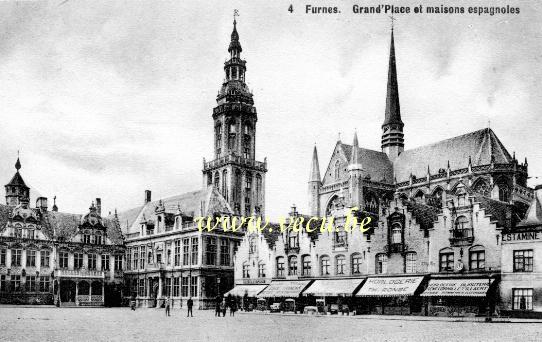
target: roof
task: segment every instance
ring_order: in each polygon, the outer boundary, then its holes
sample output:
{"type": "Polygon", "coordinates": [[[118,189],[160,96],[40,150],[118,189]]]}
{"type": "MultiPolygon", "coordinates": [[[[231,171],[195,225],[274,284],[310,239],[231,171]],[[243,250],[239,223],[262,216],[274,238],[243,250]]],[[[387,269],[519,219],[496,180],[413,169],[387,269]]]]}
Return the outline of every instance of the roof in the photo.
{"type": "Polygon", "coordinates": [[[529,208],[525,217],[517,226],[520,227],[535,226],[542,225],[542,191],[538,187],[535,191],[534,197],[530,204],[529,208]]]}
{"type": "MultiPolygon", "coordinates": [[[[358,155],[364,172],[370,176],[373,181],[377,181],[379,182],[385,180],[386,183],[393,183],[393,173],[392,164],[387,155],[383,152],[362,148],[358,148],[358,155]]],[[[350,165],[351,162],[352,154],[352,145],[340,143],[350,165]]]]}
{"type": "Polygon", "coordinates": [[[512,163],[512,158],[504,146],[494,133],[489,127],[484,129],[448,139],[435,143],[404,151],[394,160],[393,167],[395,172],[395,176],[398,182],[408,181],[411,173],[418,178],[427,176],[428,165],[431,174],[438,174],[439,169],[443,168],[446,169],[449,161],[451,171],[454,170],[468,167],[469,157],[471,158],[473,166],[490,164],[493,158],[494,163],[512,163]]]}
{"type": "Polygon", "coordinates": [[[506,228],[510,228],[512,224],[511,217],[512,219],[512,205],[501,201],[496,200],[480,195],[475,195],[475,201],[480,203],[480,205],[485,211],[486,215],[490,215],[493,221],[500,227],[506,228]]]}
{"type": "Polygon", "coordinates": [[[410,212],[422,229],[426,229],[433,228],[435,222],[440,211],[439,209],[434,207],[423,204],[411,200],[406,202],[407,210],[410,212]]]}
{"type": "Polygon", "coordinates": [[[22,177],[18,171],[16,171],[16,172],[8,184],[5,185],[20,186],[24,187],[28,188],[28,187],[25,183],[22,177]]]}
{"type": "Polygon", "coordinates": [[[402,124],[400,112],[400,107],[398,85],[397,79],[396,62],[395,54],[394,41],[393,29],[392,28],[391,37],[390,51],[389,62],[388,77],[387,86],[386,105],[385,110],[385,119],[383,125],[394,124],[402,124]]]}

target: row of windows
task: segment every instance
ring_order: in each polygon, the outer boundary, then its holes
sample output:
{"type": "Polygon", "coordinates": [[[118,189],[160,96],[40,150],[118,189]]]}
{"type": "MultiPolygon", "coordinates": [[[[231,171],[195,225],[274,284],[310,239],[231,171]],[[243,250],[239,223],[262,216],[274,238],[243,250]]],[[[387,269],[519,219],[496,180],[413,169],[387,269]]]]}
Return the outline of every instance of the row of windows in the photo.
{"type": "MultiPolygon", "coordinates": [[[[11,258],[9,261],[7,254],[7,249],[0,249],[0,266],[5,266],[9,264],[12,266],[22,266],[22,249],[11,249],[11,258]]],[[[26,255],[25,266],[30,267],[35,267],[37,258],[38,252],[37,250],[26,250],[26,255]]],[[[44,250],[39,251],[40,263],[41,267],[51,267],[50,263],[51,259],[50,255],[50,251],[44,250]]]]}
{"type": "MultiPolygon", "coordinates": [[[[180,266],[197,265],[198,261],[199,237],[192,237],[190,238],[184,238],[181,240],[175,240],[173,250],[173,261],[171,259],[171,250],[167,250],[166,260],[166,264],[170,265],[172,261],[175,266],[180,266]]],[[[151,248],[144,245],[141,246],[128,248],[126,253],[127,257],[127,268],[135,270],[145,268],[145,263],[152,264],[155,262],[155,258],[156,256],[156,263],[161,264],[162,262],[162,253],[158,252],[154,255],[151,248]]],[[[221,254],[221,260],[228,261],[229,265],[229,253],[227,258],[221,254]]]]}
{"type": "MultiPolygon", "coordinates": [[[[312,268],[311,263],[311,257],[307,255],[301,257],[301,265],[298,266],[298,256],[290,256],[288,259],[287,271],[289,275],[295,275],[310,276],[312,268]]],[[[417,255],[414,251],[405,254],[405,273],[417,273],[417,255]]],[[[387,273],[387,268],[388,258],[386,254],[377,254],[375,257],[375,273],[379,274],[383,273],[387,273]]],[[[362,273],[362,255],[356,253],[351,256],[350,261],[350,273],[353,275],[362,273]]],[[[346,275],[347,271],[346,266],[346,257],[343,255],[336,255],[335,262],[334,275],[346,275]]],[[[320,262],[319,266],[320,276],[324,276],[331,275],[331,258],[326,255],[320,257],[320,262]]],[[[276,277],[284,277],[286,273],[285,257],[278,257],[276,260],[276,277]]],[[[245,277],[245,264],[242,270],[245,277]]],[[[248,273],[248,264],[246,264],[246,269],[248,273]]]]}
{"type": "Polygon", "coordinates": [[[8,280],[7,275],[0,275],[0,292],[21,292],[23,289],[27,292],[50,292],[50,276],[32,276],[28,275],[24,277],[24,283],[21,275],[11,275],[8,280]]]}
{"type": "MultiPolygon", "coordinates": [[[[485,250],[475,250],[469,252],[469,270],[485,270],[485,250]]],[[[454,271],[454,252],[441,252],[439,256],[439,272],[450,272],[454,271]]]]}
{"type": "MultiPolygon", "coordinates": [[[[198,293],[198,281],[197,276],[181,276],[179,277],[165,278],[165,282],[163,291],[166,296],[180,297],[197,297],[198,293]]],[[[147,290],[150,290],[146,279],[134,279],[132,283],[132,287],[131,289],[132,293],[137,293],[138,296],[143,297],[147,296],[147,290]]]]}
{"type": "MultiPolygon", "coordinates": [[[[59,268],[63,269],[67,269],[69,266],[69,252],[60,251],[58,260],[59,264],[59,268]]],[[[74,269],[80,269],[84,267],[84,253],[73,253],[73,265],[74,269]]],[[[90,270],[97,270],[97,262],[98,254],[89,253],[91,254],[86,254],[87,258],[87,264],[86,268],[90,270]]],[[[119,271],[123,269],[123,260],[122,255],[113,255],[113,265],[115,271],[119,271]]],[[[110,255],[104,254],[99,257],[101,257],[101,270],[110,270],[110,255]]]]}

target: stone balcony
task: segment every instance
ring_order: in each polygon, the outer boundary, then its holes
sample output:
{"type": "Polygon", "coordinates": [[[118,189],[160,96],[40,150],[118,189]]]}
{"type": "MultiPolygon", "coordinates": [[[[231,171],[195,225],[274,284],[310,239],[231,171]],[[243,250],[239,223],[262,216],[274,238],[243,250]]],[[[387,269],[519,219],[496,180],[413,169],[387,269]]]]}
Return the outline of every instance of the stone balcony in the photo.
{"type": "Polygon", "coordinates": [[[468,245],[472,244],[474,240],[473,229],[471,228],[466,228],[464,229],[451,229],[450,231],[450,235],[449,240],[451,245],[454,246],[459,246],[468,245]]]}
{"type": "Polygon", "coordinates": [[[54,271],[54,274],[56,278],[92,278],[96,279],[97,278],[104,279],[105,277],[105,272],[103,271],[83,269],[69,270],[71,269],[58,269],[54,271]]]}
{"type": "Polygon", "coordinates": [[[225,156],[224,156],[208,162],[204,162],[203,170],[205,171],[211,169],[230,163],[236,164],[240,166],[247,167],[264,172],[268,171],[267,170],[267,162],[261,162],[251,159],[244,158],[240,156],[230,154],[225,156]]]}

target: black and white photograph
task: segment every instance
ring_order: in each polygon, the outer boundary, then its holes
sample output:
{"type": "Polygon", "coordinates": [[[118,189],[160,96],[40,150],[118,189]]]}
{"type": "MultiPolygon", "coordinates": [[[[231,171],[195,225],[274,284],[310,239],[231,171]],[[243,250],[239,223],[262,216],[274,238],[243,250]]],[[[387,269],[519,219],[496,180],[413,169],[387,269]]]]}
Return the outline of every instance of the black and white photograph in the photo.
{"type": "Polygon", "coordinates": [[[542,5],[536,0],[480,1],[395,0],[388,3],[371,0],[253,0],[162,0],[84,0],[16,1],[0,1],[0,171],[4,195],[0,207],[0,341],[542,341],[542,5]]]}

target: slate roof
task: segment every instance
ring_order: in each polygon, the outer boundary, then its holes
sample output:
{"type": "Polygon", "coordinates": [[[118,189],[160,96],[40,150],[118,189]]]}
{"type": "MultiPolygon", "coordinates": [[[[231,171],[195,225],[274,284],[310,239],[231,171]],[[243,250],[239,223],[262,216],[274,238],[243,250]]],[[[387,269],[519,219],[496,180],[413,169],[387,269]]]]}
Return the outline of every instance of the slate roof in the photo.
{"type": "MultiPolygon", "coordinates": [[[[394,180],[393,177],[393,173],[392,164],[386,154],[383,152],[362,148],[358,148],[358,155],[364,172],[370,175],[372,181],[381,182],[392,184],[394,180]]],[[[352,155],[352,145],[341,143],[341,146],[350,164],[352,155]]]]}
{"type": "Polygon", "coordinates": [[[518,227],[542,226],[542,188],[539,184],[535,189],[534,197],[530,204],[529,208],[525,217],[517,226],[518,227]]]}
{"type": "Polygon", "coordinates": [[[485,213],[491,215],[492,221],[496,221],[497,226],[504,228],[510,228],[512,225],[512,210],[513,206],[507,203],[496,200],[480,195],[475,195],[475,202],[480,202],[480,206],[485,209],[485,213]]]}
{"type": "Polygon", "coordinates": [[[7,185],[20,186],[27,188],[28,188],[19,172],[17,171],[14,175],[10,181],[7,185]]]}
{"type": "Polygon", "coordinates": [[[404,151],[394,160],[393,167],[395,172],[395,176],[398,182],[408,181],[411,173],[418,178],[427,176],[427,166],[432,174],[437,174],[440,168],[446,169],[449,161],[451,170],[454,170],[468,167],[469,156],[471,158],[473,166],[490,164],[493,155],[495,163],[512,163],[512,158],[504,146],[490,128],[483,129],[448,139],[435,143],[404,151]]]}
{"type": "Polygon", "coordinates": [[[419,203],[415,203],[417,202],[410,200],[406,202],[407,209],[416,220],[420,227],[425,230],[434,227],[434,223],[437,219],[438,214],[440,211],[439,209],[434,207],[419,203]]]}

